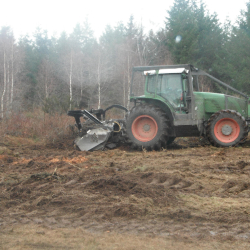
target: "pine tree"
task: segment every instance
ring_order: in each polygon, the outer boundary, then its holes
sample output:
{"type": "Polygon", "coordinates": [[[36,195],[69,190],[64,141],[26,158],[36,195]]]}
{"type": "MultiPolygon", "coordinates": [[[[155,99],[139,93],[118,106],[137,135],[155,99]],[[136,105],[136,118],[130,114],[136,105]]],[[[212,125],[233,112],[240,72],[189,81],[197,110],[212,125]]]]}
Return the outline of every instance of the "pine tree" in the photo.
{"type": "Polygon", "coordinates": [[[175,0],[174,5],[168,12],[167,23],[166,21],[167,40],[166,44],[172,55],[175,63],[182,64],[190,63],[207,70],[213,71],[216,75],[216,69],[214,66],[221,53],[224,39],[224,34],[219,22],[216,14],[211,15],[206,9],[206,5],[202,2],[198,5],[196,0],[175,0]]]}
{"type": "Polygon", "coordinates": [[[250,2],[248,2],[246,8],[247,6],[247,11],[241,11],[241,15],[239,17],[237,21],[238,25],[233,27],[229,41],[226,45],[227,51],[227,73],[231,79],[231,85],[238,89],[250,94],[250,84],[249,86],[250,72],[249,70],[250,66],[250,2]]]}

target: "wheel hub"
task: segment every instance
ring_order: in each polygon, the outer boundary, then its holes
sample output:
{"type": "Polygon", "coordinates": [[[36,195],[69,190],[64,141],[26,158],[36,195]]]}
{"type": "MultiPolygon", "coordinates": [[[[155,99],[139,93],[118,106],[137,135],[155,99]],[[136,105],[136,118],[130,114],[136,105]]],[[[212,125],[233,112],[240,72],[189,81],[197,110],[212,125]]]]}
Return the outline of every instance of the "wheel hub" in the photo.
{"type": "Polygon", "coordinates": [[[136,139],[141,142],[148,142],[154,139],[157,134],[158,130],[158,126],[157,123],[153,117],[148,115],[140,115],[134,120],[131,126],[131,130],[135,139],[136,139]]]}
{"type": "Polygon", "coordinates": [[[143,130],[146,132],[148,132],[150,129],[150,125],[146,124],[143,126],[143,130]]]}
{"type": "Polygon", "coordinates": [[[224,125],[221,130],[223,135],[226,135],[227,136],[231,134],[233,130],[231,126],[229,125],[224,125]]]}
{"type": "Polygon", "coordinates": [[[240,126],[238,123],[238,122],[233,115],[227,114],[228,115],[232,116],[230,117],[224,117],[218,120],[214,126],[213,132],[216,139],[218,140],[219,144],[225,145],[226,146],[230,144],[228,143],[234,143],[235,140],[236,142],[238,137],[239,137],[241,130],[240,126]]]}

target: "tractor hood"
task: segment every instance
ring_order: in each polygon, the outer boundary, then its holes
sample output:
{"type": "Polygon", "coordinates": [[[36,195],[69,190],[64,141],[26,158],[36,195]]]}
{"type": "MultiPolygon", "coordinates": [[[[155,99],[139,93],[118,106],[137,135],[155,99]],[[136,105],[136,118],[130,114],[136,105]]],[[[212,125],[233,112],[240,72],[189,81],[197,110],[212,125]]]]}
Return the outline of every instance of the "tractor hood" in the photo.
{"type": "Polygon", "coordinates": [[[245,117],[247,116],[246,111],[246,100],[235,96],[231,96],[219,93],[203,92],[194,92],[194,94],[196,102],[200,104],[203,103],[203,105],[199,105],[198,112],[199,114],[199,111],[201,115],[205,112],[207,115],[206,119],[208,119],[211,115],[211,114],[215,113],[220,110],[224,110],[228,109],[232,110],[236,110],[240,113],[245,117]]]}

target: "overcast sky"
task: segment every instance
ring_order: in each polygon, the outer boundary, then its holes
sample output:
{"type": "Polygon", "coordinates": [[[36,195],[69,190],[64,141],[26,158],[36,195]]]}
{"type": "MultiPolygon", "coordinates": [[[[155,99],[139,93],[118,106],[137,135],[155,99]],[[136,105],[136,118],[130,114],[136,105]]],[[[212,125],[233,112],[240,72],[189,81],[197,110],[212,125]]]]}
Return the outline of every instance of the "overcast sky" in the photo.
{"type": "MultiPolygon", "coordinates": [[[[48,30],[50,35],[55,34],[59,35],[63,30],[70,34],[77,23],[83,23],[87,17],[96,37],[100,36],[108,24],[114,26],[120,21],[127,23],[130,15],[133,14],[137,23],[142,23],[145,28],[157,30],[164,26],[164,22],[167,12],[173,4],[174,0],[156,0],[152,1],[138,0],[127,0],[123,1],[111,0],[80,0],[44,0],[40,1],[34,0],[2,0],[1,4],[0,27],[5,26],[10,26],[13,30],[15,37],[22,35],[28,34],[32,35],[37,27],[48,30]]],[[[246,0],[203,0],[211,14],[216,12],[222,24],[228,16],[233,23],[239,15],[241,10],[246,8],[246,0]]]]}

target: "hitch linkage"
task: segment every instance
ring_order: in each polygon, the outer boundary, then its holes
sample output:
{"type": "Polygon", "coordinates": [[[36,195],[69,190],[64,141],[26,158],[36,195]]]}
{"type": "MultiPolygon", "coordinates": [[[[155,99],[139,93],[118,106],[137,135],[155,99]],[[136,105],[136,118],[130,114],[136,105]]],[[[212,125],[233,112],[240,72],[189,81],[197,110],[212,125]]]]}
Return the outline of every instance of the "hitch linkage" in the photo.
{"type": "Polygon", "coordinates": [[[78,130],[80,131],[82,130],[82,126],[80,121],[80,117],[86,117],[93,121],[96,124],[104,126],[102,122],[99,120],[105,120],[105,116],[106,112],[107,111],[112,108],[116,108],[121,109],[127,112],[128,112],[127,108],[124,107],[124,106],[116,104],[114,104],[105,109],[106,110],[100,109],[96,109],[98,110],[91,109],[90,111],[84,110],[72,110],[67,113],[69,116],[73,116],[75,119],[78,130]],[[94,113],[96,116],[96,117],[93,115],[94,113]]]}

